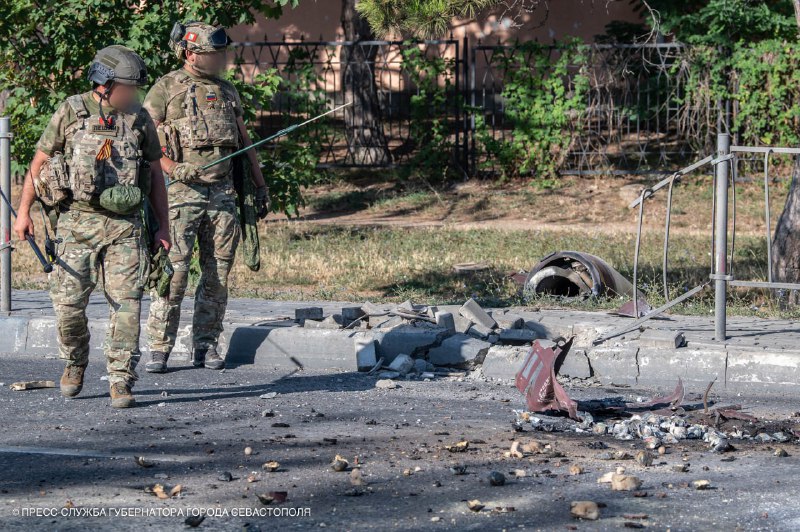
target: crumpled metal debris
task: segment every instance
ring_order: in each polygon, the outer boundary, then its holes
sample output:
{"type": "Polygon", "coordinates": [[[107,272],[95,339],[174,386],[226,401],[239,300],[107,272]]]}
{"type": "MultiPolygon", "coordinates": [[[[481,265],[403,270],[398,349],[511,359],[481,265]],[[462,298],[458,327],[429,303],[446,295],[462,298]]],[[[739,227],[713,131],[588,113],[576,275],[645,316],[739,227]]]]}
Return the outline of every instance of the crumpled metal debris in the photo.
{"type": "Polygon", "coordinates": [[[567,354],[572,343],[572,338],[569,341],[557,344],[554,348],[544,348],[538,340],[534,341],[530,351],[526,357],[521,369],[517,374],[515,381],[517,389],[525,395],[527,405],[530,410],[536,412],[541,412],[549,410],[559,410],[567,412],[570,418],[578,420],[577,403],[571,399],[556,378],[557,369],[562,363],[567,354]]]}
{"type": "Polygon", "coordinates": [[[633,284],[602,259],[591,254],[574,251],[560,251],[547,256],[532,268],[525,281],[524,289],[536,294],[560,296],[567,298],[582,298],[608,296],[633,297],[633,284]]]}

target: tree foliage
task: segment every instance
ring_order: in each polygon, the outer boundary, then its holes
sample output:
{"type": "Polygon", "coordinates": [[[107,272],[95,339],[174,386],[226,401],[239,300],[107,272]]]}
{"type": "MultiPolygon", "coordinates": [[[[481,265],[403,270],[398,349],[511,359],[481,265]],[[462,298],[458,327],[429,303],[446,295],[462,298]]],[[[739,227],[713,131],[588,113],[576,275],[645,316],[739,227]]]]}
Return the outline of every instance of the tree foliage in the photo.
{"type": "Polygon", "coordinates": [[[474,18],[478,12],[501,3],[501,0],[360,0],[355,7],[368,22],[376,35],[383,38],[393,34],[397,35],[420,38],[433,38],[440,37],[446,34],[453,17],[474,18]]]}
{"type": "Polygon", "coordinates": [[[0,50],[0,87],[9,92],[4,113],[11,117],[14,134],[13,153],[17,171],[31,159],[37,139],[57,105],[69,95],[85,91],[88,85],[83,75],[96,50],[110,44],[124,44],[139,52],[148,64],[150,82],[177,66],[177,60],[166,45],[173,23],[179,20],[203,20],[228,26],[254,22],[256,12],[272,18],[279,17],[284,7],[297,5],[300,0],[169,0],[130,2],[126,0],[62,0],[58,2],[39,2],[32,0],[10,0],[4,3],[4,16],[0,18],[0,33],[7,39],[0,50]]]}
{"type": "Polygon", "coordinates": [[[735,43],[747,41],[751,42],[772,39],[795,39],[797,35],[797,25],[795,21],[792,3],[786,0],[705,0],[689,2],[682,0],[649,0],[648,4],[657,12],[660,32],[673,35],[677,40],[685,43],[726,46],[735,43]]]}

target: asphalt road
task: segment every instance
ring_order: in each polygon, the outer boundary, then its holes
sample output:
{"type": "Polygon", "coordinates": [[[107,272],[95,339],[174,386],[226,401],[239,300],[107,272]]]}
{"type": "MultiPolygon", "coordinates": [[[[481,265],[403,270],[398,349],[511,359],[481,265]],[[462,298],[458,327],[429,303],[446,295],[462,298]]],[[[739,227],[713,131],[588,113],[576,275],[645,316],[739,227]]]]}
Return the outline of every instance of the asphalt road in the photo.
{"type": "MultiPolygon", "coordinates": [[[[601,530],[637,526],[660,530],[797,530],[800,526],[800,482],[797,477],[800,449],[796,444],[734,442],[735,452],[711,454],[701,441],[685,441],[672,446],[648,468],[630,460],[599,460],[600,447],[635,453],[644,443],[576,433],[571,422],[558,418],[542,417],[555,431],[513,430],[514,409],[523,408],[522,398],[514,388],[471,379],[441,378],[434,381],[399,381],[396,389],[375,389],[376,378],[352,373],[280,372],[243,366],[220,372],[178,367],[164,375],[143,374],[135,389],[139,407],[128,410],[111,409],[102,360],[92,359],[83,393],[76,399],[64,400],[56,389],[10,391],[9,384],[16,381],[58,379],[63,363],[50,358],[0,354],[0,412],[0,529],[79,530],[182,530],[186,516],[208,512],[198,530],[336,529],[472,530],[553,529],[601,530]],[[620,466],[644,481],[639,493],[613,491],[596,479],[620,466]],[[601,504],[599,521],[580,521],[570,516],[570,501],[591,500],[601,504]],[[513,441],[551,444],[547,452],[519,458],[503,457],[513,441]],[[176,496],[162,499],[152,493],[154,484],[182,487],[176,496]],[[336,472],[329,466],[337,453],[349,461],[348,471],[336,472]],[[487,476],[493,470],[505,474],[505,486],[491,486],[487,476]],[[460,441],[470,441],[467,451],[454,454],[445,448],[460,441]],[[712,489],[694,490],[691,481],[709,479],[712,489]],[[485,509],[473,513],[465,501],[479,499],[485,509]],[[262,469],[262,463],[275,460],[281,464],[275,473],[262,469]],[[361,486],[351,478],[355,463],[361,474],[361,486]],[[688,463],[688,472],[676,472],[672,466],[688,463]],[[465,474],[453,474],[453,465],[466,466],[465,474]],[[776,457],[776,446],[787,450],[789,457],[776,457]],[[569,474],[573,464],[583,468],[583,474],[569,474]],[[136,464],[135,456],[143,456],[147,467],[136,464]]],[[[717,401],[741,403],[759,417],[791,428],[800,407],[792,396],[728,396],[718,390],[717,401]]],[[[654,390],[594,387],[568,390],[577,400],[622,396],[628,400],[651,395],[654,390]]]]}

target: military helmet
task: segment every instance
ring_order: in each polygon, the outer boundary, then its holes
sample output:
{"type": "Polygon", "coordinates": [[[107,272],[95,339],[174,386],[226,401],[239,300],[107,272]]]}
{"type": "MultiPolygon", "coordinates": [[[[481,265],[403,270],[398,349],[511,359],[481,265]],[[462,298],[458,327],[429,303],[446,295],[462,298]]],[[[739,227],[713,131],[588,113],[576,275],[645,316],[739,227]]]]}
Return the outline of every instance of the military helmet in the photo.
{"type": "Polygon", "coordinates": [[[188,50],[197,53],[207,53],[219,51],[227,47],[231,42],[223,27],[216,27],[212,25],[197,21],[190,21],[185,23],[176,22],[170,34],[170,44],[179,59],[185,59],[185,51],[188,50]]]}
{"type": "Polygon", "coordinates": [[[103,86],[110,81],[122,84],[142,86],[147,84],[147,69],[143,59],[131,49],[121,45],[112,45],[99,50],[96,54],[88,71],[88,80],[103,86]]]}

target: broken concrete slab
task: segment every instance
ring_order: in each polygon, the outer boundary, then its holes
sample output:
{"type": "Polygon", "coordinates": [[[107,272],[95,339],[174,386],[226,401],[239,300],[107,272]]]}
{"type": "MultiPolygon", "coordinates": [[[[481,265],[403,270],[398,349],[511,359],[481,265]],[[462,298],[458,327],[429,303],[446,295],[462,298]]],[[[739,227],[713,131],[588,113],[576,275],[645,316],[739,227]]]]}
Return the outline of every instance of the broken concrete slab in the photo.
{"type": "Polygon", "coordinates": [[[487,352],[483,362],[481,370],[484,377],[495,380],[512,382],[520,368],[530,348],[522,346],[492,346],[487,352]]]}
{"type": "Polygon", "coordinates": [[[491,329],[497,326],[496,322],[474,299],[470,298],[462,306],[459,311],[460,315],[470,320],[472,323],[481,325],[484,327],[491,329]]]}
{"type": "Polygon", "coordinates": [[[372,316],[384,316],[388,314],[388,310],[383,308],[368,301],[364,302],[360,308],[365,315],[372,316]]]}
{"type": "Polygon", "coordinates": [[[366,315],[360,306],[349,306],[341,308],[341,314],[343,322],[346,325],[366,315]]]}
{"type": "Polygon", "coordinates": [[[464,317],[459,314],[453,314],[453,316],[455,327],[455,331],[458,333],[466,334],[467,332],[473,324],[472,321],[464,317]]]}
{"type": "Polygon", "coordinates": [[[507,313],[499,315],[493,313],[492,316],[495,320],[498,328],[505,329],[519,329],[524,328],[525,322],[521,316],[515,314],[507,313]]]}
{"type": "Polygon", "coordinates": [[[367,371],[373,368],[377,363],[377,353],[376,344],[372,336],[363,336],[361,337],[356,337],[354,341],[357,369],[360,371],[367,371]]]}
{"type": "Polygon", "coordinates": [[[428,352],[428,359],[432,364],[440,366],[472,367],[483,362],[488,351],[491,347],[490,343],[462,334],[458,333],[443,340],[440,346],[432,349],[428,352]]]}
{"type": "MultiPolygon", "coordinates": [[[[402,318],[398,316],[393,316],[386,319],[384,317],[376,318],[376,322],[377,321],[381,322],[375,327],[383,329],[391,329],[396,327],[405,325],[406,321],[402,318]]],[[[370,321],[371,324],[373,319],[371,316],[370,321]]]]}
{"type": "Polygon", "coordinates": [[[447,330],[451,333],[456,333],[456,327],[454,317],[452,313],[448,312],[437,312],[435,316],[437,326],[447,330]]]}
{"type": "Polygon", "coordinates": [[[302,326],[305,320],[315,320],[319,321],[323,319],[324,316],[322,307],[304,307],[295,309],[295,320],[299,322],[302,326]]]}
{"type": "Polygon", "coordinates": [[[379,358],[384,358],[385,363],[389,363],[400,354],[407,354],[413,357],[423,354],[426,350],[438,344],[442,338],[448,334],[445,330],[437,328],[421,327],[406,324],[388,330],[380,329],[375,329],[371,331],[377,344],[377,354],[379,358]]]}
{"type": "Polygon", "coordinates": [[[394,359],[388,366],[390,370],[395,371],[403,375],[407,374],[415,367],[415,363],[413,359],[409,356],[405,354],[398,354],[394,359]]]}
{"type": "Polygon", "coordinates": [[[504,329],[499,331],[498,335],[499,337],[499,341],[505,343],[529,343],[537,339],[542,339],[538,331],[527,329],[504,329]]]}
{"type": "Polygon", "coordinates": [[[336,321],[335,317],[330,316],[321,321],[317,321],[309,319],[304,320],[303,326],[304,328],[323,329],[340,329],[341,325],[336,321]]]}
{"type": "Polygon", "coordinates": [[[286,366],[293,358],[308,369],[326,369],[333,368],[354,371],[358,370],[354,347],[356,339],[369,337],[370,333],[362,331],[319,329],[300,327],[239,327],[231,338],[227,359],[233,363],[251,363],[261,367],[286,366]]]}
{"type": "Polygon", "coordinates": [[[484,326],[478,323],[474,323],[468,330],[467,333],[470,336],[480,339],[485,339],[493,333],[493,329],[484,326]]]}
{"type": "Polygon", "coordinates": [[[685,338],[684,333],[680,331],[656,329],[647,329],[639,335],[638,343],[639,347],[644,348],[677,349],[685,345],[685,338]]]}

